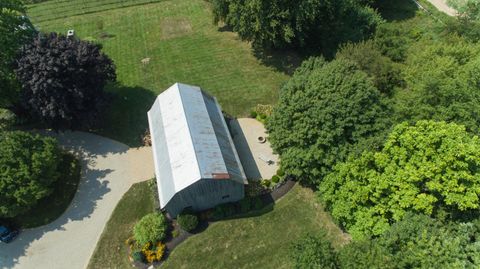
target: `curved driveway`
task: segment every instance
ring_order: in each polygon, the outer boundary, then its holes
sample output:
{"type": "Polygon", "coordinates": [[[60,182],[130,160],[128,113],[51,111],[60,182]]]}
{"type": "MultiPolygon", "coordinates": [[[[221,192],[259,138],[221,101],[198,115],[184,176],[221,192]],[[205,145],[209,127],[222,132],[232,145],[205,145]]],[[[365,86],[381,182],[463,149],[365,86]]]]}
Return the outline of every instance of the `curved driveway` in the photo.
{"type": "Polygon", "coordinates": [[[143,148],[131,149],[127,146],[118,142],[92,134],[80,132],[69,132],[61,134],[53,134],[62,146],[78,155],[82,161],[82,176],[78,190],[70,206],[60,218],[50,224],[40,227],[23,231],[17,239],[9,244],[0,244],[0,268],[44,269],[42,268],[54,269],[58,268],[65,269],[82,269],[86,267],[107,221],[121,197],[130,187],[134,183],[152,178],[154,174],[152,155],[150,148],[143,148]]]}

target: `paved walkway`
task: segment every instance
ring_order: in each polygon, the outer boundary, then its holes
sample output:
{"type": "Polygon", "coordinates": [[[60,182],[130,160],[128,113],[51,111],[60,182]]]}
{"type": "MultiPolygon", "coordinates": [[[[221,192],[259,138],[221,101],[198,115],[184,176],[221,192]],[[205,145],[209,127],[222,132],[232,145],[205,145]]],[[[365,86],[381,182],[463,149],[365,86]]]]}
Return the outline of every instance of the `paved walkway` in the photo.
{"type": "Polygon", "coordinates": [[[439,10],[449,15],[450,16],[455,16],[457,15],[457,11],[454,9],[447,5],[446,0],[427,0],[439,10]]]}
{"type": "Polygon", "coordinates": [[[77,193],[67,211],[58,219],[52,223],[41,227],[23,231],[15,241],[9,244],[0,244],[0,268],[43,269],[84,269],[87,265],[105,225],[118,202],[122,196],[130,187],[134,183],[152,178],[154,174],[154,167],[150,148],[129,149],[128,146],[112,140],[95,135],[81,132],[71,132],[63,134],[52,134],[59,139],[60,144],[81,157],[82,161],[82,176],[77,193]]]}
{"type": "Polygon", "coordinates": [[[251,118],[242,118],[230,121],[233,139],[243,167],[248,179],[269,179],[277,173],[279,157],[273,153],[271,146],[268,140],[263,144],[258,142],[258,137],[267,137],[265,128],[261,122],[251,118]],[[268,164],[265,160],[272,160],[273,164],[268,164]]]}

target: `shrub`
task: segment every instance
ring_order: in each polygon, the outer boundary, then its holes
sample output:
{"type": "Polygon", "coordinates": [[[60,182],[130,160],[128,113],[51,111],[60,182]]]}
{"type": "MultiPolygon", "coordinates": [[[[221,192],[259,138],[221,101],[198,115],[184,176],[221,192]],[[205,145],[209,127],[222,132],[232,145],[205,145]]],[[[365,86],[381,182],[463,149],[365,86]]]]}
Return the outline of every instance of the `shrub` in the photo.
{"type": "Polygon", "coordinates": [[[194,214],[185,212],[179,215],[178,214],[177,221],[178,223],[182,229],[189,232],[194,230],[198,225],[198,217],[195,215],[194,214]]]}
{"type": "Polygon", "coordinates": [[[291,253],[290,255],[292,259],[294,264],[294,268],[298,269],[319,268],[330,269],[337,269],[337,258],[333,248],[330,243],[330,241],[326,238],[326,234],[323,233],[318,236],[312,236],[310,235],[303,238],[299,241],[295,243],[291,249],[291,253]]]}
{"type": "Polygon", "coordinates": [[[276,184],[280,181],[280,177],[276,175],[274,175],[273,177],[272,175],[271,182],[272,182],[276,184]]]}
{"type": "Polygon", "coordinates": [[[269,180],[262,180],[261,183],[264,187],[269,188],[271,184],[271,181],[269,180]]]}
{"type": "Polygon", "coordinates": [[[249,211],[251,209],[252,205],[251,199],[247,197],[247,198],[242,199],[239,203],[240,211],[241,213],[245,213],[249,211]]]}
{"type": "Polygon", "coordinates": [[[257,112],[253,110],[250,112],[250,117],[252,118],[256,118],[257,116],[257,112]]]}
{"type": "Polygon", "coordinates": [[[132,257],[134,261],[139,262],[144,262],[145,260],[145,258],[142,252],[140,251],[136,251],[132,253],[132,257]]]}
{"type": "Polygon", "coordinates": [[[167,225],[167,221],[164,215],[160,213],[152,213],[145,216],[135,225],[134,230],[134,237],[137,242],[142,245],[146,244],[150,242],[155,242],[160,241],[164,239],[166,235],[167,225]]]}
{"type": "Polygon", "coordinates": [[[38,200],[50,195],[54,189],[52,185],[59,179],[59,164],[61,160],[61,152],[53,138],[47,138],[24,132],[17,131],[13,132],[0,132],[0,218],[4,217],[9,218],[14,217],[27,211],[33,206],[37,204],[38,200]]]}
{"type": "Polygon", "coordinates": [[[277,171],[276,173],[278,177],[279,176],[281,178],[285,176],[285,172],[284,172],[283,168],[280,167],[277,171]]]}

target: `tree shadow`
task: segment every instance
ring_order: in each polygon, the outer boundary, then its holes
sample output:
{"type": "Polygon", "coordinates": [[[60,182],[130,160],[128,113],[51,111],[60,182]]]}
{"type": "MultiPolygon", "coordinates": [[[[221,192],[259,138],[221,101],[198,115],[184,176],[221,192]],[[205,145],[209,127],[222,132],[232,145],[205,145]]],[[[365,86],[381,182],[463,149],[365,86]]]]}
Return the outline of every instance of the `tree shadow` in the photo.
{"type": "Polygon", "coordinates": [[[252,47],[252,54],[263,64],[275,68],[275,69],[288,75],[293,75],[294,71],[299,67],[304,60],[313,55],[308,53],[301,53],[297,50],[291,49],[270,49],[258,48],[252,47]]]}
{"type": "MultiPolygon", "coordinates": [[[[43,226],[22,231],[14,241],[8,244],[0,244],[0,268],[11,268],[17,265],[20,258],[29,255],[27,250],[33,242],[40,240],[49,233],[55,231],[65,231],[65,224],[74,221],[80,221],[90,216],[95,209],[98,200],[101,200],[104,195],[110,191],[108,186],[109,182],[101,179],[105,178],[112,170],[108,169],[102,170],[98,170],[86,168],[82,168],[82,173],[86,174],[81,181],[77,192],[68,209],[57,219],[51,223],[43,226]]],[[[67,242],[57,242],[63,244],[67,242]]]]}
{"type": "Polygon", "coordinates": [[[95,132],[120,141],[132,147],[138,147],[143,145],[143,138],[148,128],[148,123],[147,112],[153,104],[157,96],[153,91],[140,87],[130,87],[117,84],[110,84],[106,90],[113,95],[112,101],[103,120],[103,122],[95,132]]]}
{"type": "Polygon", "coordinates": [[[385,0],[381,1],[376,1],[376,4],[374,6],[379,12],[383,18],[389,22],[406,20],[412,18],[416,15],[416,11],[418,10],[418,6],[412,1],[385,0]]]}

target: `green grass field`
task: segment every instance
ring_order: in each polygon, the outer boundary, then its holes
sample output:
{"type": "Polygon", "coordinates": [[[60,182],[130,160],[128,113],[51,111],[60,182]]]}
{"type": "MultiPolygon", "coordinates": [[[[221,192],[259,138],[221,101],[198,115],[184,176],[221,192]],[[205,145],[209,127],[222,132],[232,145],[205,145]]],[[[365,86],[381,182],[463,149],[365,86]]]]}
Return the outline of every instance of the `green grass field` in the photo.
{"type": "MultiPolygon", "coordinates": [[[[308,233],[313,234],[326,230],[335,248],[347,242],[349,238],[332,222],[331,218],[317,201],[314,193],[311,190],[297,186],[273,206],[268,206],[259,212],[253,212],[254,216],[221,221],[216,222],[202,232],[188,239],[176,248],[160,268],[190,268],[195,269],[206,268],[210,269],[221,268],[292,268],[288,257],[289,246],[301,236],[308,233]]],[[[88,267],[89,269],[104,268],[130,268],[125,247],[125,240],[131,236],[134,224],[143,216],[154,210],[154,204],[147,182],[143,182],[135,185],[125,194],[114,211],[102,234],[88,267]]]]}
{"type": "Polygon", "coordinates": [[[190,238],[177,247],[162,266],[162,268],[188,269],[237,268],[258,268],[267,269],[292,268],[289,256],[291,244],[305,234],[315,234],[325,230],[335,248],[348,242],[348,237],[332,222],[331,218],[317,201],[314,193],[310,190],[297,185],[284,197],[275,204],[272,210],[267,207],[261,215],[216,222],[201,233],[190,238]]]}
{"type": "MultiPolygon", "coordinates": [[[[250,44],[240,41],[234,33],[221,31],[213,23],[209,4],[201,0],[176,0],[112,9],[111,0],[76,0],[70,1],[56,0],[30,6],[28,14],[36,25],[43,31],[54,31],[63,33],[72,28],[80,38],[102,43],[106,54],[113,59],[117,67],[118,83],[109,87],[109,91],[115,93],[115,98],[99,133],[134,146],[140,144],[140,138],[147,128],[146,112],[152,104],[156,96],[175,82],[180,82],[197,85],[217,97],[224,111],[235,116],[245,116],[257,103],[270,104],[277,102],[279,86],[288,79],[287,75],[272,67],[263,65],[253,54],[250,44]],[[81,11],[79,5],[84,2],[91,2],[91,9],[104,11],[93,13],[81,11]],[[146,66],[140,62],[145,58],[150,58],[150,63],[146,66]],[[65,18],[56,19],[62,14],[68,14],[65,18]],[[72,12],[70,8],[80,9],[72,12]]],[[[139,0],[117,1],[116,7],[133,3],[139,0]]]]}

